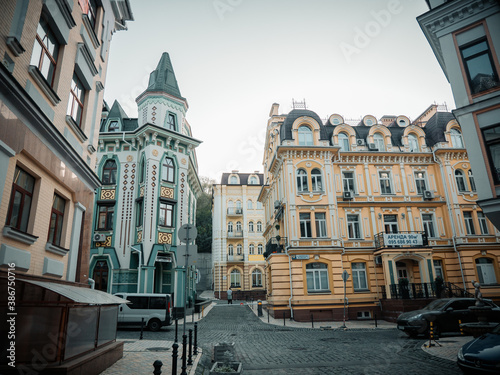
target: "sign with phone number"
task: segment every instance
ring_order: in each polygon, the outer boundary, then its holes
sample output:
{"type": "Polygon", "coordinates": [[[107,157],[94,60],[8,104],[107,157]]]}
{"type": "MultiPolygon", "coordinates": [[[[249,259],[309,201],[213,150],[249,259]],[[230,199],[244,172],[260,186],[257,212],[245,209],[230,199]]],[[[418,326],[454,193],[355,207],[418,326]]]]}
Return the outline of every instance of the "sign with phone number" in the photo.
{"type": "Polygon", "coordinates": [[[384,244],[387,246],[405,246],[403,245],[410,246],[423,246],[423,239],[421,234],[410,234],[398,233],[396,234],[384,234],[384,244]]]}

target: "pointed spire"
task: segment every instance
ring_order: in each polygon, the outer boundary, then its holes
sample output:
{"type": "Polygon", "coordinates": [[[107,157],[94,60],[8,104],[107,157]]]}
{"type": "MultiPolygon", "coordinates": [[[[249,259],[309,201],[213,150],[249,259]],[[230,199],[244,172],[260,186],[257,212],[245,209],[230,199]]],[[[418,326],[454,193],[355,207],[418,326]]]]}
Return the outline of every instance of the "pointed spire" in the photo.
{"type": "Polygon", "coordinates": [[[110,118],[120,118],[122,121],[124,118],[128,118],[127,114],[125,112],[122,107],[117,100],[115,100],[111,108],[107,117],[110,118]]]}
{"type": "Polygon", "coordinates": [[[144,92],[162,91],[178,98],[185,100],[181,95],[177,82],[171,61],[168,53],[164,51],[156,68],[150,75],[149,83],[147,88],[144,92]]]}

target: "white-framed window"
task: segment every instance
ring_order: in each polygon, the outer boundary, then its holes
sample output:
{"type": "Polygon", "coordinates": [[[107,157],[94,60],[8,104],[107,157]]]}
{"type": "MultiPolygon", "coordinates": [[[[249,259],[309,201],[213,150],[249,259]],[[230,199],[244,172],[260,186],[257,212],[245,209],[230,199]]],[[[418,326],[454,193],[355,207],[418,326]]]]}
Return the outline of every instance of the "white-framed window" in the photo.
{"type": "Polygon", "coordinates": [[[321,172],[319,169],[316,168],[311,171],[312,189],[314,192],[318,192],[323,191],[322,181],[322,177],[321,172]]]}
{"type": "Polygon", "coordinates": [[[239,200],[237,200],[236,203],[236,209],[241,209],[242,207],[242,202],[239,200]]]}
{"type": "Polygon", "coordinates": [[[167,129],[171,130],[176,131],[176,118],[175,114],[171,113],[168,113],[167,118],[167,129]]]}
{"type": "Polygon", "coordinates": [[[352,271],[353,283],[354,291],[361,291],[368,290],[367,277],[366,268],[366,264],[364,263],[352,263],[352,271]]]}
{"type": "Polygon", "coordinates": [[[391,177],[391,173],[386,171],[380,171],[379,173],[380,187],[382,196],[383,195],[387,195],[392,194],[391,177]]]}
{"type": "Polygon", "coordinates": [[[455,169],[455,177],[458,191],[460,192],[464,192],[467,191],[467,186],[464,174],[462,170],[457,169],[456,171],[455,169]]]}
{"type": "Polygon", "coordinates": [[[241,274],[238,270],[234,269],[231,272],[230,277],[231,287],[240,287],[241,285],[241,274]]]}
{"type": "Polygon", "coordinates": [[[253,203],[251,199],[250,198],[247,202],[247,209],[253,209],[253,203]]]}
{"type": "Polygon", "coordinates": [[[230,222],[228,222],[228,232],[233,232],[233,224],[230,220],[230,222]]]}
{"type": "Polygon", "coordinates": [[[461,132],[454,128],[453,127],[450,131],[450,136],[453,149],[454,148],[464,148],[464,144],[461,132]]]}
{"type": "Polygon", "coordinates": [[[262,287],[262,272],[258,269],[254,269],[252,272],[252,286],[255,287],[262,287]]]}
{"type": "Polygon", "coordinates": [[[414,134],[409,134],[408,137],[408,142],[410,150],[410,152],[419,152],[419,148],[418,137],[414,134]]]}
{"type": "Polygon", "coordinates": [[[315,262],[317,263],[310,263],[306,265],[306,270],[307,292],[320,292],[329,291],[328,272],[328,266],[323,263],[315,262]]]}
{"type": "Polygon", "coordinates": [[[262,209],[263,208],[262,203],[263,202],[257,201],[256,208],[258,209],[262,209]]]}
{"type": "Polygon", "coordinates": [[[257,223],[257,232],[262,232],[262,223],[263,222],[259,221],[257,223]]]}
{"type": "Polygon", "coordinates": [[[242,255],[242,246],[243,245],[239,244],[237,246],[237,255],[242,255]]]}
{"type": "Polygon", "coordinates": [[[428,238],[435,238],[436,236],[435,224],[434,219],[434,215],[432,214],[422,214],[422,220],[423,228],[426,233],[428,238]]]}
{"type": "Polygon", "coordinates": [[[298,128],[299,145],[307,146],[311,146],[314,145],[313,137],[313,133],[311,129],[307,126],[303,125],[298,128]]]}
{"type": "Polygon", "coordinates": [[[419,171],[418,171],[414,173],[415,177],[415,181],[417,193],[419,195],[423,195],[425,190],[427,190],[426,179],[425,172],[419,171]]]}
{"type": "Polygon", "coordinates": [[[492,259],[483,257],[484,258],[479,258],[475,260],[477,273],[480,284],[485,285],[497,284],[497,280],[495,272],[494,264],[492,259]]]}
{"type": "Polygon", "coordinates": [[[385,214],[384,216],[383,214],[384,223],[384,227],[385,233],[397,233],[399,232],[397,219],[398,221],[398,216],[393,214],[385,214]]]}
{"type": "Polygon", "coordinates": [[[347,220],[348,238],[351,239],[359,239],[361,238],[361,234],[360,225],[359,215],[355,214],[348,214],[347,216],[347,220]]]}
{"type": "Polygon", "coordinates": [[[327,237],[326,218],[326,217],[325,213],[316,212],[315,215],[316,236],[320,238],[327,237]]]}
{"type": "Polygon", "coordinates": [[[237,232],[241,232],[242,230],[242,224],[239,220],[236,224],[236,230],[237,232]]]}
{"type": "Polygon", "coordinates": [[[465,211],[464,213],[463,211],[465,225],[466,229],[466,233],[469,235],[476,235],[475,230],[473,217],[471,211],[465,211]]]}
{"type": "Polygon", "coordinates": [[[477,212],[480,230],[481,230],[481,234],[485,235],[489,234],[489,232],[486,217],[484,213],[482,212],[477,212]]]}
{"type": "Polygon", "coordinates": [[[312,237],[311,228],[311,223],[310,214],[308,213],[301,213],[299,214],[300,226],[300,233],[302,238],[307,238],[312,237]]]}
{"type": "Polygon", "coordinates": [[[250,255],[254,255],[255,251],[255,246],[253,243],[249,245],[249,253],[250,255]]]}
{"type": "Polygon", "coordinates": [[[373,140],[375,145],[379,152],[380,151],[385,151],[385,147],[384,136],[380,133],[375,133],[373,136],[373,140]]]}
{"type": "Polygon", "coordinates": [[[162,180],[167,182],[174,183],[175,181],[175,166],[173,162],[173,159],[169,158],[165,158],[162,167],[162,180]]]}
{"type": "Polygon", "coordinates": [[[257,177],[253,176],[251,176],[249,180],[249,184],[252,185],[256,185],[258,184],[258,180],[257,177]]]}
{"type": "Polygon", "coordinates": [[[229,244],[228,247],[228,254],[229,256],[233,256],[234,254],[234,246],[231,244],[229,244]]]}
{"type": "Polygon", "coordinates": [[[235,176],[231,176],[230,180],[230,184],[238,184],[238,178],[235,176]]]}
{"type": "Polygon", "coordinates": [[[250,221],[248,225],[249,229],[248,227],[249,232],[254,232],[254,225],[253,221],[250,221]]]}
{"type": "Polygon", "coordinates": [[[471,169],[469,170],[468,171],[468,176],[470,187],[472,192],[476,192],[476,186],[474,177],[471,169]]]}
{"type": "Polygon", "coordinates": [[[303,169],[299,169],[297,172],[297,189],[299,193],[302,192],[307,192],[308,190],[307,172],[303,169]]]}
{"type": "Polygon", "coordinates": [[[258,244],[257,249],[258,247],[258,254],[261,255],[263,254],[263,246],[262,244],[258,244]]]}
{"type": "Polygon", "coordinates": [[[434,267],[436,275],[434,276],[439,277],[441,277],[444,281],[444,275],[442,261],[440,260],[433,260],[434,267]]]}
{"type": "Polygon", "coordinates": [[[355,185],[354,172],[348,171],[342,172],[343,189],[344,192],[349,191],[355,192],[355,185]]]}
{"type": "Polygon", "coordinates": [[[349,151],[349,137],[346,133],[342,132],[338,134],[338,141],[340,148],[341,151],[349,151]]]}

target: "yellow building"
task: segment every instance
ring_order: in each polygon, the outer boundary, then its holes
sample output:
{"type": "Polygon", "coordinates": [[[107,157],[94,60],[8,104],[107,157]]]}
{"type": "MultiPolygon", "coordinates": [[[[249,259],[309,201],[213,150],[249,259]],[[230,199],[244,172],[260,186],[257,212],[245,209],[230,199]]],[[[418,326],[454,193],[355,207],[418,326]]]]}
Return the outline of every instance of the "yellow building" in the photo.
{"type": "Polygon", "coordinates": [[[226,299],[229,286],[233,291],[233,299],[265,299],[265,260],[263,255],[265,242],[263,235],[264,223],[264,210],[262,204],[257,199],[263,185],[263,174],[257,172],[251,173],[241,173],[234,171],[230,173],[223,173],[220,184],[213,185],[212,214],[212,246],[213,278],[215,297],[221,299],[226,299]]]}
{"type": "Polygon", "coordinates": [[[480,280],[484,297],[500,298],[499,272],[500,234],[486,218],[476,203],[476,186],[459,126],[451,113],[441,111],[438,106],[432,105],[413,122],[407,116],[384,116],[380,119],[367,114],[361,121],[345,121],[340,115],[332,114],[324,125],[316,113],[305,109],[295,109],[285,115],[279,115],[279,104],[273,104],[268,123],[263,163],[265,182],[259,197],[265,208],[266,274],[268,281],[267,299],[272,313],[279,317],[286,316],[299,320],[342,320],[344,308],[344,272],[349,276],[345,284],[348,319],[358,319],[380,317],[391,318],[391,300],[399,300],[436,297],[436,276],[444,279],[443,293],[461,295],[472,289],[471,280],[480,280]]]}

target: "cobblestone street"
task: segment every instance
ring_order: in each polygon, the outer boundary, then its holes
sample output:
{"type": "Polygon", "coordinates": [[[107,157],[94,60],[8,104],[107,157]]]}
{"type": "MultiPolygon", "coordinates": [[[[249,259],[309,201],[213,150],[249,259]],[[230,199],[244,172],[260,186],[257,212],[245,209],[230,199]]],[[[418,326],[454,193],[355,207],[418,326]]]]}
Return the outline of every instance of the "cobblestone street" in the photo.
{"type": "MultiPolygon", "coordinates": [[[[203,349],[203,355],[196,369],[196,375],[207,375],[212,364],[213,345],[222,342],[235,342],[236,360],[242,362],[245,374],[386,374],[396,375],[445,374],[461,374],[455,362],[431,355],[422,350],[423,340],[410,339],[396,329],[350,329],[346,330],[332,329],[293,328],[266,324],[258,318],[249,306],[217,304],[204,319],[198,322],[198,343],[203,349]]],[[[174,340],[175,328],[171,326],[159,332],[144,332],[144,339],[153,340],[174,340]]],[[[121,330],[118,334],[119,339],[137,339],[138,330],[121,330]]],[[[179,339],[182,334],[182,326],[179,325],[179,339]]],[[[315,326],[328,326],[326,322],[315,326]]],[[[192,324],[188,323],[187,328],[192,328],[192,324]]],[[[164,355],[172,355],[169,351],[164,355]]]]}

